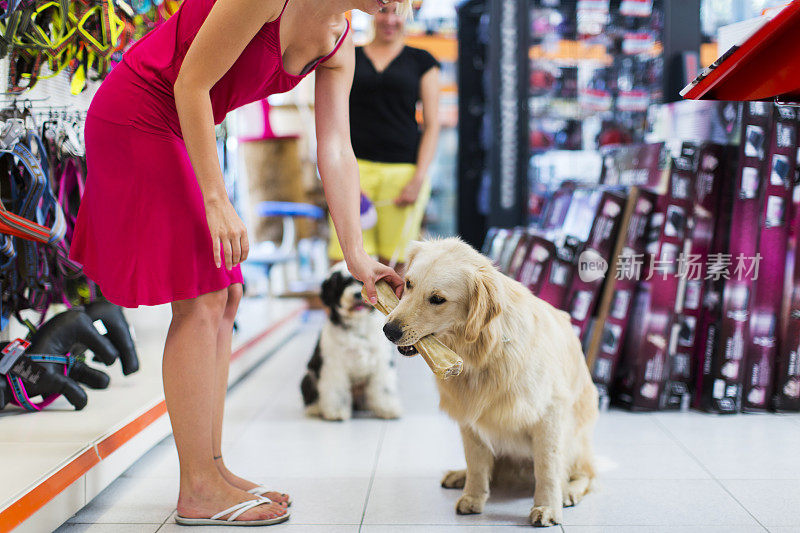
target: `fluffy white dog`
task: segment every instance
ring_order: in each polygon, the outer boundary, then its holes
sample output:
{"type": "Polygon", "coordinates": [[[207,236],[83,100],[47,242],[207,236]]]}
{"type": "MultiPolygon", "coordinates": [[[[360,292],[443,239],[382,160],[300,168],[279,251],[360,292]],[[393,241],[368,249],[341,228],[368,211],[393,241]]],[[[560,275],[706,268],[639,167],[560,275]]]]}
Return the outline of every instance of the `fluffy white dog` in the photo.
{"type": "Polygon", "coordinates": [[[351,418],[353,409],[367,409],[379,418],[392,419],[400,417],[402,410],[397,391],[397,379],[391,358],[394,349],[381,332],[383,316],[362,300],[361,291],[362,285],[349,274],[344,263],[335,265],[322,285],[322,299],[329,312],[314,353],[307,366],[307,373],[300,384],[307,415],[320,416],[327,420],[346,420],[351,418]]]}

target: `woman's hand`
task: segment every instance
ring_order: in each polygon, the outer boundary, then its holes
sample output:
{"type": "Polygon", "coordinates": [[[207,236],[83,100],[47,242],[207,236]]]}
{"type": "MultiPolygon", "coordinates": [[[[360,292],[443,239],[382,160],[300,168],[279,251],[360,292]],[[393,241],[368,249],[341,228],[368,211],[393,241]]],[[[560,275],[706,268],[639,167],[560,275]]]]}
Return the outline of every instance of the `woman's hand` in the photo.
{"type": "Polygon", "coordinates": [[[364,284],[368,298],[371,304],[375,304],[377,300],[377,293],[375,287],[376,282],[382,279],[389,283],[399,298],[402,296],[403,288],[404,284],[402,278],[391,268],[378,262],[370,257],[367,253],[362,250],[353,256],[346,258],[346,263],[351,274],[358,280],[364,284]]]}
{"type": "Polygon", "coordinates": [[[424,179],[420,179],[415,176],[403,189],[400,194],[395,200],[395,204],[400,207],[412,205],[417,201],[420,191],[424,182],[424,179]]]}
{"type": "Polygon", "coordinates": [[[220,268],[222,263],[220,244],[224,252],[225,268],[230,270],[247,258],[249,251],[249,243],[245,226],[228,199],[223,198],[218,200],[210,200],[205,202],[205,212],[211,238],[216,267],[220,268]]]}

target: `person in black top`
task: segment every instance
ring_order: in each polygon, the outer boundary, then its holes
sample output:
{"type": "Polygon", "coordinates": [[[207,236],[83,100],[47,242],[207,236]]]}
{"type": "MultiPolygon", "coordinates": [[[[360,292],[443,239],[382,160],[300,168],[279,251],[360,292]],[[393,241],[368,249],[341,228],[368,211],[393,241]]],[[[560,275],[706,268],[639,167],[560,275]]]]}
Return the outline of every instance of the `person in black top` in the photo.
{"type": "MultiPolygon", "coordinates": [[[[377,213],[377,224],[363,232],[365,250],[383,263],[402,268],[408,243],[418,237],[430,190],[427,173],[435,154],[440,129],[438,119],[439,89],[439,63],[429,52],[405,45],[404,18],[398,15],[396,4],[391,4],[382,8],[374,19],[374,40],[362,47],[357,47],[354,81],[350,97],[351,140],[360,169],[362,192],[374,203],[377,213]],[[421,128],[417,120],[417,103],[421,103],[421,128]]],[[[342,253],[331,224],[330,258],[341,261],[342,253]]]]}

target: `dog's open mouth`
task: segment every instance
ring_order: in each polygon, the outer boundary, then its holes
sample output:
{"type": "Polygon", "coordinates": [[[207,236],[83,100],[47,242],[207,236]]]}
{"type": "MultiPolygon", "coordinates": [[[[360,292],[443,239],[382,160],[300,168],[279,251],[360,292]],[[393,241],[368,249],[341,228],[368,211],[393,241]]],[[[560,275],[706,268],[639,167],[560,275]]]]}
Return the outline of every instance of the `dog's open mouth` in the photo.
{"type": "Polygon", "coordinates": [[[409,357],[418,354],[418,353],[417,349],[412,345],[408,345],[410,346],[397,346],[398,351],[403,355],[409,357]]]}
{"type": "Polygon", "coordinates": [[[367,308],[368,307],[366,303],[360,302],[352,305],[350,309],[351,312],[355,312],[360,311],[367,308]]]}

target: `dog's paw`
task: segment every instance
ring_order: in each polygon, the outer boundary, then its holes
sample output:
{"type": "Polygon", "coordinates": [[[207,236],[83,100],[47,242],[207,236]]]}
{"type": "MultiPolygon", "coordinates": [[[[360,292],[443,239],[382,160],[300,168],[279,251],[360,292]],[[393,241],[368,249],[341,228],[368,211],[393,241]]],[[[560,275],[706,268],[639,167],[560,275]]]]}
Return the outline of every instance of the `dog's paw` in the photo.
{"type": "Polygon", "coordinates": [[[562,510],[551,507],[543,506],[539,506],[537,507],[533,507],[529,516],[531,525],[539,527],[547,527],[560,524],[562,521],[562,510]]]}
{"type": "Polygon", "coordinates": [[[456,506],[456,512],[461,515],[470,514],[478,514],[482,513],[486,499],[485,497],[476,497],[464,494],[458,499],[456,506]]]}
{"type": "Polygon", "coordinates": [[[376,417],[383,419],[397,419],[401,417],[403,413],[402,407],[400,406],[399,402],[393,401],[391,402],[387,402],[382,405],[373,406],[372,411],[376,417]]]}
{"type": "Polygon", "coordinates": [[[563,491],[562,498],[563,507],[571,507],[577,505],[584,497],[587,491],[585,485],[579,485],[571,482],[563,491]]]}
{"type": "Polygon", "coordinates": [[[441,481],[441,485],[443,488],[454,489],[463,489],[465,485],[466,477],[466,470],[452,470],[447,472],[444,476],[441,481]]]}
{"type": "Polygon", "coordinates": [[[345,408],[336,408],[334,409],[320,409],[320,416],[324,419],[330,421],[344,421],[348,420],[352,417],[352,413],[351,409],[345,408]]]}

